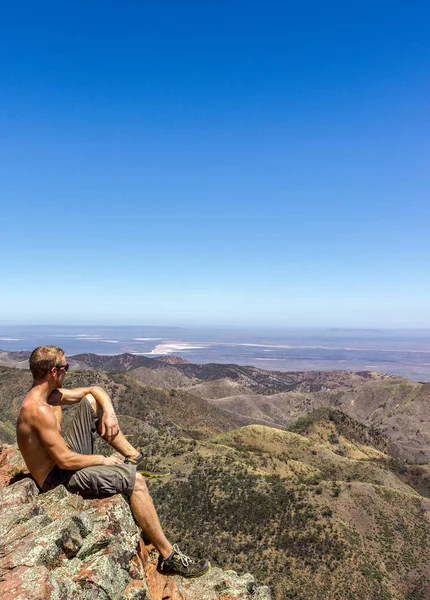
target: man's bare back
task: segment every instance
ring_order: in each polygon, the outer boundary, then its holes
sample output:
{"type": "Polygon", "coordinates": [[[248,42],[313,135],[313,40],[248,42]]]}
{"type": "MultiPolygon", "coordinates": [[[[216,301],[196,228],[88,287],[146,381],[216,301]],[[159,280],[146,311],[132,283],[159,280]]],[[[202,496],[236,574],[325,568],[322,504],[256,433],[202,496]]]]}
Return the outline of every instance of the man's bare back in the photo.
{"type": "MultiPolygon", "coordinates": [[[[119,431],[118,422],[109,397],[102,389],[97,387],[69,389],[53,388],[40,384],[34,385],[25,399],[17,419],[17,437],[18,445],[30,472],[40,487],[54,466],[67,470],[77,470],[92,466],[122,464],[122,460],[113,456],[107,457],[95,454],[87,455],[74,452],[69,448],[61,434],[62,412],[62,405],[79,403],[85,396],[92,403],[94,412],[100,413],[101,428],[104,439],[111,442],[117,438],[116,445],[120,442],[120,450],[133,452],[134,450],[119,431]]],[[[59,376],[57,383],[63,383],[59,376]]]]}
{"type": "Polygon", "coordinates": [[[84,397],[88,398],[100,419],[100,434],[110,443],[116,439],[120,442],[120,450],[123,454],[136,452],[120,433],[118,422],[111,400],[107,393],[97,386],[68,389],[61,388],[68,368],[64,353],[57,358],[60,362],[50,370],[42,380],[34,379],[32,388],[25,399],[17,419],[17,437],[18,445],[30,472],[40,487],[54,466],[68,470],[77,470],[92,466],[121,464],[117,457],[105,457],[101,455],[84,455],[71,451],[61,435],[62,406],[79,403],[84,397]]]}
{"type": "Polygon", "coordinates": [[[33,478],[41,486],[49,473],[56,464],[42,443],[39,432],[41,424],[51,412],[51,421],[55,419],[57,432],[61,435],[62,410],[61,406],[50,406],[42,402],[36,390],[32,389],[25,399],[18,416],[17,425],[17,442],[26,464],[33,478]]]}

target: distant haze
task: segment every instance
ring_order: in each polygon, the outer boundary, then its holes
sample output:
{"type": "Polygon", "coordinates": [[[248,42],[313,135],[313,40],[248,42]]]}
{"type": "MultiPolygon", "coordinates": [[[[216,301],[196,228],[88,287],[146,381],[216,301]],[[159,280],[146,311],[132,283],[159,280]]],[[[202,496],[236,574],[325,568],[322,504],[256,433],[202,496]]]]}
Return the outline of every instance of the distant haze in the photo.
{"type": "Polygon", "coordinates": [[[127,352],[152,357],[163,355],[175,355],[194,363],[230,363],[257,366],[264,369],[290,371],[326,370],[373,371],[398,375],[420,381],[430,381],[430,330],[347,329],[327,328],[205,328],[145,326],[116,327],[108,326],[4,326],[0,327],[0,348],[7,351],[30,350],[39,345],[50,344],[61,346],[68,355],[86,353],[113,355],[127,352]]]}

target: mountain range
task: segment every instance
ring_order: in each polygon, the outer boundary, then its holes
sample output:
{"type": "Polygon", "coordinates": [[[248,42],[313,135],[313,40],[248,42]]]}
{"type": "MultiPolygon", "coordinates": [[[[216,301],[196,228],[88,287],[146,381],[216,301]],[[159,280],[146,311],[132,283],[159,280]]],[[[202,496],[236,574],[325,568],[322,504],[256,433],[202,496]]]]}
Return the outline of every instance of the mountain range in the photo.
{"type": "MultiPolygon", "coordinates": [[[[215,564],[241,572],[251,571],[260,583],[270,586],[275,599],[424,600],[430,596],[430,385],[372,372],[280,372],[233,365],[195,365],[173,357],[153,359],[136,355],[101,356],[87,354],[68,357],[71,367],[66,380],[67,387],[98,384],[110,393],[120,419],[121,427],[134,444],[156,454],[174,475],[148,484],[168,534],[202,556],[209,553],[215,564]]],[[[1,352],[0,385],[0,441],[14,443],[14,423],[20,404],[31,384],[27,354],[1,352]]],[[[109,448],[100,440],[98,452],[109,453],[109,448]]],[[[69,408],[63,417],[66,425],[72,414],[69,408]]]]}

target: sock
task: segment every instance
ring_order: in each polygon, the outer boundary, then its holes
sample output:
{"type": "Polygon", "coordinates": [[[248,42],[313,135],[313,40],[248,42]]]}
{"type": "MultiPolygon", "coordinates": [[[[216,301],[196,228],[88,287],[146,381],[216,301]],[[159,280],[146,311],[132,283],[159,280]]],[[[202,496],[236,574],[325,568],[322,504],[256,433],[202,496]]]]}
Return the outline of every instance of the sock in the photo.
{"type": "Polygon", "coordinates": [[[168,560],[174,555],[175,551],[176,550],[172,549],[171,553],[166,557],[165,558],[161,557],[162,561],[164,561],[168,560]]]}

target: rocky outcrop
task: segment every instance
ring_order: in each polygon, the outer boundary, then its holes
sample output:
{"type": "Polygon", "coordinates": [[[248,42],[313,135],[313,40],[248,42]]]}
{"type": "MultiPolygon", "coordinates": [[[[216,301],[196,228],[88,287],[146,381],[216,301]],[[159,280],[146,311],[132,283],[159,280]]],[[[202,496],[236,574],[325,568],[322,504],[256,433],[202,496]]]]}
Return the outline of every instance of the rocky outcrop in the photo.
{"type": "Polygon", "coordinates": [[[0,458],[0,599],[5,600],[79,599],[91,600],[270,600],[269,588],[257,586],[251,575],[238,576],[235,572],[213,568],[207,576],[191,581],[165,577],[156,572],[156,554],[153,547],[144,543],[126,501],[119,495],[104,499],[86,500],[77,495],[72,495],[62,486],[41,495],[35,483],[28,475],[21,456],[15,447],[2,447],[0,458]]]}

